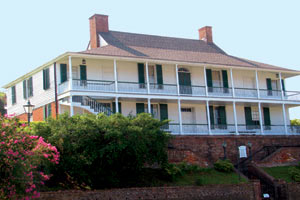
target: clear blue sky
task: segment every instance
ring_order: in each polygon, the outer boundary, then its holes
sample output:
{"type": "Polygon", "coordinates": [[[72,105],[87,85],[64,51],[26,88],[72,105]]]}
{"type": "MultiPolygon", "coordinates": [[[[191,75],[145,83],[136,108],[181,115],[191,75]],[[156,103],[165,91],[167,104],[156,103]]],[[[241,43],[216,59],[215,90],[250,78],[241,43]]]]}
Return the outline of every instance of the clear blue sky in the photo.
{"type": "MultiPolygon", "coordinates": [[[[300,70],[299,48],[300,44],[300,28],[299,24],[300,14],[300,1],[253,0],[249,1],[214,0],[196,1],[155,0],[147,1],[136,0],[119,1],[111,0],[107,1],[97,0],[72,1],[68,0],[34,1],[35,0],[17,1],[2,1],[0,9],[0,46],[1,60],[0,87],[5,84],[32,70],[66,51],[78,51],[85,50],[89,40],[89,29],[88,18],[96,13],[109,15],[109,27],[113,30],[198,39],[197,29],[208,24],[213,27],[213,41],[229,54],[292,69],[300,70]]],[[[300,77],[287,80],[287,90],[300,90],[300,77]]],[[[290,113],[292,118],[300,118],[300,109],[293,109],[290,113]]]]}

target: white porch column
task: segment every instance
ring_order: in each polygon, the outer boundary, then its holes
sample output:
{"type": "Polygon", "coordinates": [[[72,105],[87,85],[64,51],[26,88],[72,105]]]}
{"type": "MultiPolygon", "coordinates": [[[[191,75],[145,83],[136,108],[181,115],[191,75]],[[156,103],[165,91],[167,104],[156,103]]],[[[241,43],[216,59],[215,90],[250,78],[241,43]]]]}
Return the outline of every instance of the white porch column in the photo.
{"type": "Polygon", "coordinates": [[[234,100],[233,105],[233,109],[234,119],[235,127],[236,135],[239,135],[238,130],[237,118],[236,109],[236,103],[234,100]]]}
{"type": "MultiPolygon", "coordinates": [[[[72,77],[72,59],[70,55],[69,58],[69,89],[71,92],[73,84],[72,83],[73,78],[72,77]]],[[[70,116],[73,116],[74,114],[74,108],[73,103],[72,94],[70,94],[70,116]]]]}
{"type": "Polygon", "coordinates": [[[282,85],[282,76],[280,71],[279,73],[279,77],[280,81],[279,85],[280,83],[281,97],[283,100],[284,98],[284,93],[282,85]]]}
{"type": "Polygon", "coordinates": [[[288,131],[286,119],[286,114],[285,110],[286,112],[285,108],[285,104],[282,104],[283,116],[284,122],[285,134],[288,135],[288,131]]]}
{"type": "Polygon", "coordinates": [[[117,66],[116,59],[114,59],[114,75],[115,89],[116,94],[118,91],[118,80],[117,75],[118,77],[117,72],[117,66]]]}
{"type": "Polygon", "coordinates": [[[72,90],[72,85],[73,87],[72,80],[73,80],[72,75],[72,59],[70,55],[69,57],[69,90],[72,90]]]}
{"type": "Polygon", "coordinates": [[[73,97],[71,93],[70,95],[70,116],[73,116],[74,114],[74,108],[72,98],[73,97]]]}
{"type": "Polygon", "coordinates": [[[208,92],[207,81],[206,71],[206,67],[204,65],[204,74],[205,88],[205,92],[206,96],[208,96],[208,92]]]}
{"type": "Polygon", "coordinates": [[[151,101],[149,97],[148,99],[148,113],[152,114],[151,113],[151,101]]]}
{"type": "Polygon", "coordinates": [[[258,103],[259,117],[260,123],[261,135],[265,134],[264,133],[263,124],[262,116],[261,107],[261,103],[260,102],[258,103]]]}
{"type": "Polygon", "coordinates": [[[210,116],[209,105],[209,101],[206,101],[206,112],[207,116],[208,130],[210,136],[211,134],[211,127],[210,116]]]}
{"type": "Polygon", "coordinates": [[[175,65],[176,76],[176,80],[177,90],[177,94],[180,95],[180,88],[179,83],[178,70],[178,64],[175,65]]]}
{"type": "Polygon", "coordinates": [[[146,74],[147,88],[147,93],[150,94],[150,88],[149,77],[148,66],[148,62],[146,62],[146,74]]]}
{"type": "Polygon", "coordinates": [[[231,80],[232,92],[232,96],[235,97],[235,91],[234,86],[233,75],[232,68],[230,68],[230,74],[231,80]]]}
{"type": "Polygon", "coordinates": [[[181,109],[181,101],[182,100],[178,99],[178,111],[179,125],[180,131],[179,129],[181,135],[183,132],[182,122],[181,109]]]}
{"type": "Polygon", "coordinates": [[[256,82],[257,94],[258,100],[260,97],[259,84],[258,76],[258,72],[259,71],[255,70],[256,82]]]}
{"type": "Polygon", "coordinates": [[[118,101],[118,97],[115,97],[115,103],[116,113],[119,113],[118,101]]]}

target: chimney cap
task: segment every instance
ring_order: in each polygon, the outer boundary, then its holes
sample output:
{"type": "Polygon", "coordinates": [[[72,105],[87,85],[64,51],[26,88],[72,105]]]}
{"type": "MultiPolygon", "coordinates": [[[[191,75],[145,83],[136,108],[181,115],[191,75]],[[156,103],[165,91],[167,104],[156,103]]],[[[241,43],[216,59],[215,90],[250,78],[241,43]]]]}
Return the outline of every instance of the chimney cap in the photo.
{"type": "Polygon", "coordinates": [[[99,14],[95,14],[93,15],[88,19],[91,19],[95,17],[108,17],[108,15],[99,14]]]}

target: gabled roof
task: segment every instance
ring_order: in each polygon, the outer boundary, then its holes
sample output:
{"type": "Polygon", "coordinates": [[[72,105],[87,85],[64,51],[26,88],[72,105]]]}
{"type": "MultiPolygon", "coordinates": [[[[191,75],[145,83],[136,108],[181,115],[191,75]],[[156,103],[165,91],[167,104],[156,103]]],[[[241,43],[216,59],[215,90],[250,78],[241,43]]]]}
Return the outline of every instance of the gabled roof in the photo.
{"type": "Polygon", "coordinates": [[[204,41],[200,40],[177,38],[158,36],[141,34],[112,31],[108,32],[102,32],[98,33],[100,37],[104,39],[107,44],[106,46],[80,52],[79,53],[87,54],[112,56],[142,58],[162,60],[207,64],[212,64],[232,66],[267,69],[273,70],[296,71],[262,63],[232,56],[225,53],[223,50],[213,43],[207,43],[204,41]]]}

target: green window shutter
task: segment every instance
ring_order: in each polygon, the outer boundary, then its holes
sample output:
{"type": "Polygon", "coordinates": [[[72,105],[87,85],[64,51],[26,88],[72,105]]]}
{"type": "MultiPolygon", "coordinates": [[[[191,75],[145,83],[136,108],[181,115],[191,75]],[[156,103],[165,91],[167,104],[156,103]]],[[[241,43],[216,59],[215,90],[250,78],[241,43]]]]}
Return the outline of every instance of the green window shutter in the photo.
{"type": "Polygon", "coordinates": [[[27,99],[27,87],[26,80],[24,80],[23,83],[23,98],[26,99],[27,99]]]}
{"type": "Polygon", "coordinates": [[[266,79],[267,89],[268,90],[272,90],[272,85],[271,80],[272,79],[268,78],[266,79]]]}
{"type": "Polygon", "coordinates": [[[264,121],[264,125],[267,126],[271,126],[270,113],[269,107],[264,107],[263,109],[264,121]]]}
{"type": "Polygon", "coordinates": [[[160,104],[160,120],[162,121],[168,119],[168,105],[166,104],[160,104]]]}
{"type": "Polygon", "coordinates": [[[43,88],[45,91],[46,87],[46,77],[45,68],[43,71],[43,88]]]}
{"type": "Polygon", "coordinates": [[[285,83],[283,78],[281,81],[282,86],[282,90],[285,91],[285,83]]]}
{"type": "Polygon", "coordinates": [[[220,106],[218,107],[219,111],[220,123],[222,125],[226,125],[227,123],[226,117],[226,113],[225,106],[220,106]]]}
{"type": "Polygon", "coordinates": [[[246,126],[249,125],[253,125],[252,120],[252,118],[251,107],[244,107],[245,117],[246,126]]]}
{"type": "Polygon", "coordinates": [[[212,87],[212,70],[210,69],[206,69],[206,73],[207,85],[208,87],[212,87]]]}
{"type": "Polygon", "coordinates": [[[43,106],[43,119],[46,120],[47,116],[47,105],[43,106]]]}
{"type": "Polygon", "coordinates": [[[80,80],[87,80],[87,74],[86,69],[86,65],[80,65],[80,80]]]}
{"type": "Polygon", "coordinates": [[[214,129],[214,123],[215,125],[214,118],[214,111],[213,106],[209,106],[209,110],[210,118],[211,129],[214,129]]]}
{"type": "Polygon", "coordinates": [[[67,81],[67,65],[65,64],[60,64],[60,73],[61,83],[62,83],[66,81],[67,81]]]}
{"type": "MultiPolygon", "coordinates": [[[[113,113],[116,113],[116,109],[115,102],[112,102],[112,107],[113,113]]],[[[121,106],[121,102],[118,102],[119,112],[120,113],[122,113],[121,106]]]]}
{"type": "Polygon", "coordinates": [[[163,76],[162,69],[162,65],[156,65],[156,69],[157,79],[157,84],[162,85],[163,83],[163,76]]]}
{"type": "Polygon", "coordinates": [[[50,79],[49,68],[45,69],[43,71],[43,89],[46,90],[50,88],[50,79]]]}
{"type": "Polygon", "coordinates": [[[15,104],[16,102],[16,87],[14,86],[11,87],[11,92],[12,104],[15,104]]]}
{"type": "Polygon", "coordinates": [[[144,64],[142,63],[138,63],[138,79],[139,83],[144,84],[145,83],[144,70],[144,64]]]}
{"type": "Polygon", "coordinates": [[[144,103],[136,103],[136,112],[137,114],[142,113],[146,112],[145,111],[144,107],[144,103]]]}
{"type": "Polygon", "coordinates": [[[229,87],[228,83],[228,79],[227,70],[222,70],[223,85],[224,88],[228,88],[229,87]]]}
{"type": "Polygon", "coordinates": [[[51,104],[48,104],[48,108],[47,111],[48,109],[47,117],[51,117],[52,113],[52,111],[51,104]]]}
{"type": "Polygon", "coordinates": [[[31,76],[27,81],[28,93],[28,97],[32,97],[33,95],[33,79],[31,76]]]}

